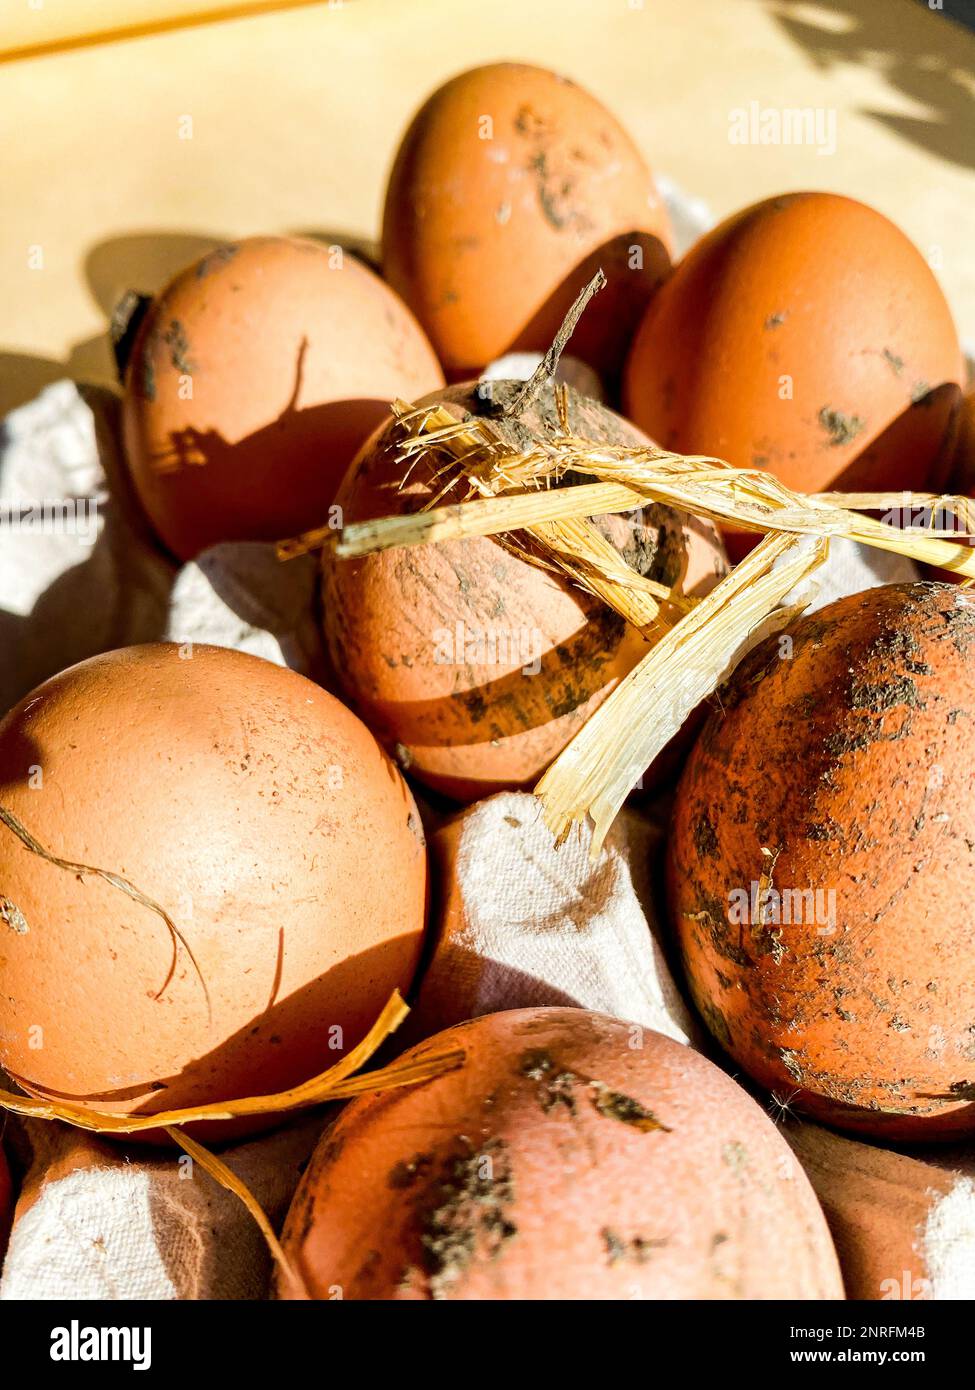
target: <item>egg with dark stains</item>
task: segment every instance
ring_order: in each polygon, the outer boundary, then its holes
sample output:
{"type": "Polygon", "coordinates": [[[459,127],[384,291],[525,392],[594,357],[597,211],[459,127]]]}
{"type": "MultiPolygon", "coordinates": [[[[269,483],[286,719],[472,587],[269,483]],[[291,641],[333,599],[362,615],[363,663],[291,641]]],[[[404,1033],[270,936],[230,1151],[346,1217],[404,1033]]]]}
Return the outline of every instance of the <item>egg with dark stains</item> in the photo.
{"type": "Polygon", "coordinates": [[[419,959],[425,916],[426,852],[415,804],[400,775],[359,720],[336,699],[293,671],[226,648],[161,644],[115,651],[72,667],[37,688],[0,723],[0,1065],[31,1095],[68,1098],[83,1106],[140,1114],[275,1092],[309,1078],[344,1056],[374,1022],[394,988],[408,989],[419,959]]]}
{"type": "Polygon", "coordinates": [[[258,237],[217,248],[180,274],[155,298],[136,336],[126,372],[123,429],[129,471],[141,506],[163,543],[175,556],[187,561],[211,544],[232,540],[274,540],[327,523],[336,488],[358,447],[388,412],[391,399],[426,394],[444,380],[426,336],[397,295],[366,267],[341,249],[298,238],[258,237]]]}
{"type": "Polygon", "coordinates": [[[819,1299],[843,1296],[836,1258],[821,1210],[801,1168],[768,1116],[736,1083],[696,1051],[664,1036],[607,1016],[573,1008],[534,1008],[489,1015],[441,1032],[407,1054],[412,1060],[463,1048],[464,1066],[417,1085],[354,1101],[324,1135],[296,1194],[282,1242],[300,1283],[283,1278],[279,1293],[290,1298],[377,1300],[819,1299]]]}
{"type": "Polygon", "coordinates": [[[959,406],[963,364],[957,335],[945,297],[921,252],[882,214],[850,198],[826,193],[796,193],[768,199],[728,218],[694,246],[649,305],[628,355],[624,385],[625,413],[666,448],[720,457],[736,467],[769,471],[791,487],[807,492],[924,489],[938,486],[959,406]]]}
{"type": "Polygon", "coordinates": [[[679,783],[670,842],[669,899],[695,1003],[716,1039],[752,1077],[795,1108],[836,1126],[888,1139],[923,1140],[975,1134],[975,948],[970,917],[975,878],[975,596],[951,584],[920,583],[877,588],[837,601],[757,647],[722,690],[679,783]]]}
{"type": "Polygon", "coordinates": [[[609,284],[589,307],[572,340],[572,352],[606,376],[617,376],[630,338],[653,289],[669,269],[671,235],[667,211],[639,148],[601,103],[575,83],[543,68],[500,62],[465,72],[437,90],[414,117],[399,148],[387,190],[382,239],[383,272],[424,326],[450,379],[464,379],[508,351],[546,351],[577,292],[601,266],[609,284]]]}
{"type": "MultiPolygon", "coordinates": [[[[486,537],[473,537],[410,548],[387,549],[359,559],[343,559],[326,550],[323,573],[323,622],[334,671],[349,700],[405,770],[425,784],[459,800],[472,800],[497,790],[530,786],[649,648],[642,633],[581,587],[486,537]]],[[[596,518],[597,529],[638,572],[693,597],[707,592],[728,569],[723,549],[712,524],[651,504],[636,514],[596,518]]],[[[423,509],[441,489],[440,459],[412,459],[408,470],[398,451],[402,429],[393,421],[365,446],[337,496],[346,524],[423,509]]],[[[491,399],[482,398],[473,385],[452,387],[420,403],[442,405],[454,418],[490,412],[491,429],[514,445],[558,424],[551,386],[523,416],[501,419],[491,406],[519,391],[521,383],[493,383],[491,399]]],[[[635,447],[648,443],[632,426],[595,401],[566,389],[569,428],[586,437],[635,447]]]]}

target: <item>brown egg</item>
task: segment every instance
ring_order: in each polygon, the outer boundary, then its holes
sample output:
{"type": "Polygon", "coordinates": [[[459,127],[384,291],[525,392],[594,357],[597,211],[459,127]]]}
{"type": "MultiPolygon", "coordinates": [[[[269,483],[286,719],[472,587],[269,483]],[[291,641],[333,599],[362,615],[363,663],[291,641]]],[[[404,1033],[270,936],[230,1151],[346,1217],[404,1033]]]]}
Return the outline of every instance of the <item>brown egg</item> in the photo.
{"type": "Polygon", "coordinates": [[[975,1133],[975,959],[970,907],[975,885],[975,597],[951,585],[918,583],[873,589],[839,601],[799,621],[787,635],[762,643],[729,681],[686,766],[677,794],[670,845],[669,894],[694,999],[716,1039],[754,1078],[796,1107],[832,1124],[888,1138],[923,1139],[975,1133]]]}
{"type": "Polygon", "coordinates": [[[625,412],[665,447],[719,456],[737,467],[769,470],[789,485],[802,491],[923,489],[939,485],[940,458],[958,406],[963,363],[950,310],[929,266],[906,236],[880,213],[849,198],[823,193],[797,193],[765,200],[729,218],[696,244],[649,306],[635,338],[625,371],[625,412]]]}
{"type": "Polygon", "coordinates": [[[463,1046],[464,1066],[420,1085],[352,1102],[323,1137],[299,1188],[284,1230],[283,1245],[311,1297],[378,1300],[657,1299],[817,1299],[842,1296],[840,1277],[824,1218],[804,1174],[766,1114],[736,1083],[698,1053],[664,1036],[601,1014],[571,1008],[536,1008],[493,1014],[440,1033],[407,1055],[413,1057],[463,1046]]]}
{"type": "MultiPolygon", "coordinates": [[[[609,693],[648,650],[644,637],[602,602],[484,537],[390,550],[358,560],[340,560],[326,553],[323,584],[325,632],[333,666],[350,700],[403,767],[428,786],[461,800],[532,784],[609,693]]],[[[599,528],[636,567],[667,584],[682,582],[686,593],[705,593],[727,569],[723,550],[711,525],[654,505],[635,518],[601,517],[599,528]]],[[[367,445],[349,472],[337,498],[346,523],[422,508],[432,496],[432,466],[416,462],[403,488],[403,466],[396,453],[398,427],[393,423],[367,445]]],[[[632,426],[592,400],[569,391],[570,429],[583,435],[632,445],[647,442],[632,426]]],[[[513,441],[555,422],[555,406],[551,388],[528,415],[512,421],[492,419],[493,427],[513,441]]],[[[458,416],[488,408],[470,384],[430,396],[458,416]]],[[[494,383],[495,402],[520,383],[494,383]]]]}
{"type": "Polygon", "coordinates": [[[436,388],[444,379],[428,342],[409,310],[379,278],[348,254],[305,239],[260,236],[216,249],[181,273],[154,301],[136,337],[126,375],[123,423],[126,452],[135,490],[152,525],[170,551],[186,561],[211,544],[234,539],[276,539],[325,523],[335,490],[357,449],[388,412],[388,402],[397,395],[410,399],[436,388]]]}
{"type": "Polygon", "coordinates": [[[799,1159],[816,1192],[832,1232],[849,1300],[956,1300],[973,1297],[975,1275],[970,1258],[974,1167],[969,1149],[948,1145],[909,1154],[839,1136],[806,1120],[785,1126],[782,1132],[799,1159]]]}
{"type": "Polygon", "coordinates": [[[141,1113],[277,1091],[324,1070],[365,1034],[393,990],[408,988],[418,961],[424,924],[426,861],[422,832],[410,792],[368,731],[340,702],[296,673],[233,650],[160,644],[117,651],[76,665],[40,686],[0,723],[0,1064],[31,1094],[61,1096],[102,1108],[141,1113]],[[56,865],[25,845],[24,835],[62,862],[56,865]],[[159,909],[163,909],[185,942],[176,942],[159,909]]]}
{"type": "Polygon", "coordinates": [[[509,350],[547,350],[573,298],[601,265],[609,285],[589,307],[573,339],[572,351],[606,376],[617,375],[630,339],[653,289],[668,271],[671,235],[667,211],[648,167],[629,136],[602,104],[570,80],[542,68],[501,62],[467,71],[438,89],[415,116],[399,148],[387,191],[382,239],[383,273],[419,317],[451,379],[466,378],[509,350]]]}

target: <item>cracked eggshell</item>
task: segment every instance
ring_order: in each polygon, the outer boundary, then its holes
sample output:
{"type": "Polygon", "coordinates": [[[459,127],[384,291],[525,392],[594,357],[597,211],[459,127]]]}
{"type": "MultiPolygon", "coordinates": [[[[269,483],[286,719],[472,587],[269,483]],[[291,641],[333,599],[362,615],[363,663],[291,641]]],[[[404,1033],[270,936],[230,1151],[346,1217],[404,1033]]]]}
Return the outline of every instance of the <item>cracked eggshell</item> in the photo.
{"type": "Polygon", "coordinates": [[[123,432],[130,475],[144,511],[167,549],[186,561],[211,545],[230,540],[275,540],[327,522],[336,489],[356,450],[387,414],[394,396],[411,400],[442,385],[443,375],[422,329],[396,294],[360,262],[340,249],[300,238],[256,237],[217,248],[181,273],[155,298],[138,332],[125,377],[123,432]]]}
{"type": "Polygon", "coordinates": [[[424,923],[427,858],[419,818],[403,779],[361,722],[333,697],[293,671],[227,649],[162,644],[118,650],[76,665],[37,688],[0,723],[0,803],[42,847],[62,859],[120,875],[166,911],[192,950],[200,975],[159,914],[95,874],[53,865],[29,850],[8,825],[0,824],[0,1064],[31,1094],[60,1096],[115,1111],[143,1113],[282,1090],[323,1070],[366,1034],[394,988],[408,989],[418,962],[424,923]]]}
{"type": "MultiPolygon", "coordinates": [[[[531,785],[648,648],[642,635],[602,602],[560,577],[518,557],[490,538],[474,537],[417,547],[389,549],[357,560],[323,556],[323,607],[325,634],[333,667],[349,700],[403,767],[429,787],[462,801],[531,785]]],[[[682,581],[686,593],[705,594],[727,571],[727,558],[713,526],[661,506],[647,506],[637,515],[599,518],[601,530],[635,567],[668,584],[682,581]]],[[[399,428],[393,423],[371,440],[354,463],[337,497],[347,523],[423,508],[439,488],[428,463],[412,461],[407,485],[396,449],[399,428]]],[[[571,429],[585,436],[632,445],[646,444],[645,437],[613,412],[567,388],[571,429]]],[[[517,442],[556,423],[554,396],[550,387],[528,414],[512,422],[492,416],[492,427],[517,442]]],[[[490,408],[469,383],[430,396],[422,404],[441,403],[458,417],[490,408]]],[[[519,388],[520,383],[494,383],[492,399],[519,388]]]]}
{"type": "Polygon", "coordinates": [[[934,488],[958,411],[965,366],[947,300],[922,254],[884,215],[852,199],[833,194],[805,192],[771,198],[737,213],[701,238],[650,303],[634,340],[624,376],[625,413],[666,448],[718,456],[736,467],[769,470],[789,486],[807,492],[934,488]]]}
{"type": "Polygon", "coordinates": [[[808,1181],[772,1122],[744,1090],[697,1052],[658,1034],[601,1014],[570,1008],[535,1008],[488,1015],[438,1034],[407,1055],[417,1058],[463,1047],[465,1065],[424,1083],[352,1102],[323,1137],[302,1181],[286,1224],[282,1242],[306,1289],[281,1285],[281,1296],[329,1299],[338,1287],[345,1299],[460,1300],[841,1298],[842,1286],[826,1223],[808,1181]]]}
{"type": "Polygon", "coordinates": [[[450,379],[468,378],[493,359],[511,351],[546,351],[576,294],[601,265],[610,283],[587,308],[572,340],[572,352],[607,377],[616,377],[643,308],[670,266],[671,230],[665,205],[637,145],[601,103],[575,83],[543,68],[500,62],[463,73],[436,91],[415,116],[399,148],[387,190],[382,240],[383,274],[419,317],[450,379]]]}
{"type": "Polygon", "coordinates": [[[975,1134],[975,955],[970,917],[975,881],[975,598],[951,584],[917,583],[881,587],[837,601],[791,627],[788,648],[773,637],[750,654],[730,679],[690,756],[677,792],[669,849],[669,899],[694,1001],[716,1039],[751,1076],[795,1107],[831,1125],[888,1139],[923,1140],[975,1134]]]}

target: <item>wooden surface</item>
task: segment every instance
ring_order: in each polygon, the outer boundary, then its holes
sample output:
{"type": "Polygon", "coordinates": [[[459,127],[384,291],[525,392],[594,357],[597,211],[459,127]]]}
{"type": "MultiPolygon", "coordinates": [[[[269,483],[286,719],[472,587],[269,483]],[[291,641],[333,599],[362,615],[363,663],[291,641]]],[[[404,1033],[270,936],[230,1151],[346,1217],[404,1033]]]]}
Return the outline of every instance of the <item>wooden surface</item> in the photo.
{"type": "MultiPolygon", "coordinates": [[[[415,0],[335,0],[75,45],[68,36],[55,51],[0,60],[0,140],[4,152],[0,233],[0,410],[10,408],[64,373],[105,382],[112,376],[105,317],[124,287],[151,289],[214,240],[262,231],[309,231],[371,239],[376,235],[386,173],[403,126],[422,98],[449,75],[481,62],[512,57],[556,67],[585,84],[624,119],[654,166],[709,203],[716,215],[789,187],[827,188],[861,197],[897,220],[935,263],[965,336],[975,339],[975,257],[972,252],[975,194],[975,35],[907,0],[830,0],[829,4],[765,0],[415,0]],[[836,152],[820,153],[816,145],[734,145],[729,142],[730,113],[753,102],[762,109],[807,106],[836,114],[836,152]]],[[[28,0],[6,0],[6,50],[32,44],[28,0]]],[[[166,0],[111,2],[98,9],[103,17],[157,20],[166,0]]],[[[44,22],[69,0],[44,0],[44,22]]],[[[58,36],[38,23],[37,43],[58,36]]],[[[207,9],[176,0],[168,9],[207,9]]]]}

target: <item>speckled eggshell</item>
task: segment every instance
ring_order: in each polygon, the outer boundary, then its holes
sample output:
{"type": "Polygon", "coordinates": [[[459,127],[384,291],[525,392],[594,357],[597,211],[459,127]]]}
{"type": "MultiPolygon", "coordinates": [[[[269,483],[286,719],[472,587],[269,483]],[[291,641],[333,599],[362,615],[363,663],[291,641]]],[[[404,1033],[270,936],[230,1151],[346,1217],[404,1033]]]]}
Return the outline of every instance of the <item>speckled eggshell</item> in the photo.
{"type": "Polygon", "coordinates": [[[635,338],[624,375],[625,413],[667,448],[719,456],[736,467],[769,470],[790,486],[804,491],[924,489],[935,485],[958,406],[964,364],[948,304],[922,253],[882,214],[854,200],[829,193],[795,193],[765,200],[727,219],[694,246],[649,305],[635,338]]]}
{"type": "MultiPolygon", "coordinates": [[[[465,802],[498,790],[530,786],[648,648],[641,634],[597,599],[486,538],[474,537],[415,548],[397,548],[352,561],[325,554],[323,582],[324,629],[335,673],[352,704],[404,768],[428,786],[465,802]]],[[[713,526],[662,507],[646,507],[636,521],[614,516],[600,519],[599,526],[636,567],[667,583],[682,582],[687,593],[705,593],[726,572],[727,562],[713,526]]],[[[433,496],[430,465],[416,462],[403,488],[403,465],[396,452],[396,425],[371,440],[353,465],[337,497],[346,523],[420,509],[433,496]]],[[[639,445],[648,442],[632,426],[597,403],[569,391],[570,427],[586,436],[639,445]]],[[[493,427],[521,440],[555,420],[551,390],[519,424],[493,419],[493,427]]],[[[457,415],[485,409],[473,387],[467,384],[430,396],[457,415]]],[[[519,383],[494,383],[495,400],[519,383]]]]}
{"type": "Polygon", "coordinates": [[[139,330],[126,372],[123,429],[130,474],[142,508],[168,550],[187,561],[211,544],[236,539],[275,540],[325,523],[336,489],[356,450],[387,413],[393,397],[413,398],[435,389],[444,378],[424,333],[397,294],[351,255],[306,239],[257,236],[216,249],[185,270],[157,296],[139,330]]]}
{"type": "Polygon", "coordinates": [[[601,265],[610,283],[588,308],[572,340],[572,352],[609,377],[618,374],[628,344],[651,293],[670,267],[671,235],[668,214],[645,161],[627,133],[597,99],[571,81],[543,68],[500,62],[465,72],[436,91],[415,116],[398,151],[387,190],[382,241],[384,275],[417,314],[451,379],[466,378],[508,351],[546,350],[576,294],[601,265]]]}
{"type": "Polygon", "coordinates": [[[378,1300],[735,1299],[817,1299],[842,1297],[841,1281],[826,1224],[808,1181],[771,1121],[745,1091],[697,1052],[658,1034],[601,1014],[568,1008],[536,1008],[493,1014],[442,1032],[408,1054],[413,1058],[464,1048],[464,1066],[425,1083],[353,1102],[322,1137],[284,1226],[283,1245],[305,1286],[282,1284],[281,1296],[378,1300]]]}
{"type": "Polygon", "coordinates": [[[76,665],[37,688],[0,723],[0,803],[9,821],[0,825],[0,1065],[33,1094],[62,1096],[101,1108],[142,1113],[282,1090],[325,1069],[366,1033],[394,988],[408,989],[418,961],[424,924],[427,863],[422,831],[410,791],[368,731],[339,701],[296,673],[233,650],[160,644],[117,651],[76,665]],[[9,828],[11,816],[52,856],[120,876],[165,911],[188,944],[176,948],[163,916],[97,874],[48,863],[9,828]]]}
{"type": "Polygon", "coordinates": [[[726,686],[686,765],[677,795],[670,843],[669,898],[694,1000],[715,1037],[740,1065],[782,1100],[833,1125],[889,1139],[927,1140],[975,1133],[975,953],[971,907],[975,890],[975,597],[951,584],[918,583],[877,588],[841,600],[797,622],[785,639],[771,638],[747,658],[726,686]]]}

